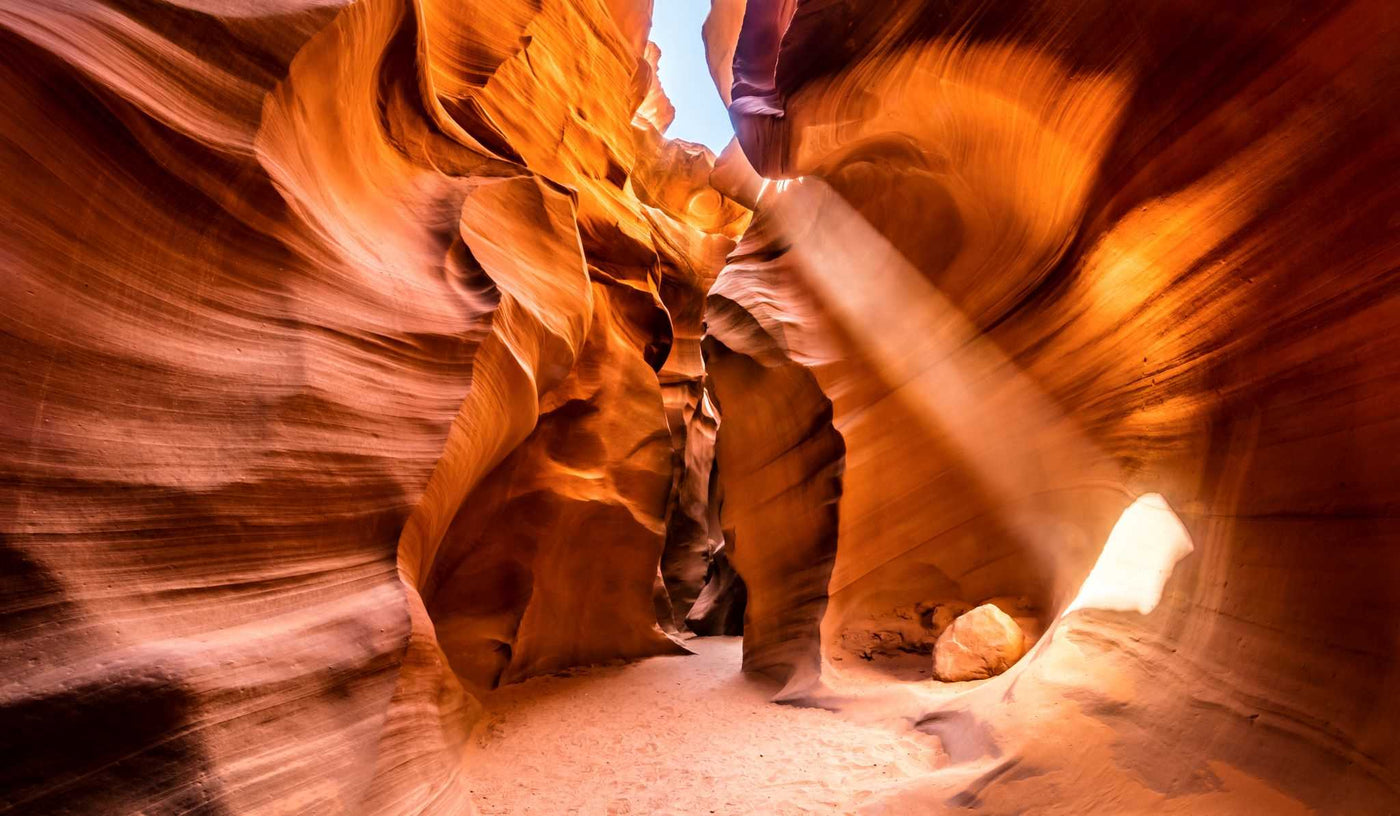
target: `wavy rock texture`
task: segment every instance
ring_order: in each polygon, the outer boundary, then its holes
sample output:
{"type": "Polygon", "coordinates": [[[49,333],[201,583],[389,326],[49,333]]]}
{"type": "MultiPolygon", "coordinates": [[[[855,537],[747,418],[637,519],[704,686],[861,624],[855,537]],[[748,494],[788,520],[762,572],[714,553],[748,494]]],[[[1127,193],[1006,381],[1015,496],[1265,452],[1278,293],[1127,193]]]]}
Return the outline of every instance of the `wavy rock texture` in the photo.
{"type": "Polygon", "coordinates": [[[4,274],[0,518],[5,634],[0,660],[0,809],[8,813],[471,813],[457,750],[472,721],[473,689],[577,663],[677,650],[657,625],[653,602],[672,486],[704,451],[667,425],[686,411],[662,386],[698,393],[699,304],[748,212],[708,186],[709,155],[662,139],[667,104],[646,45],[650,3],[595,0],[471,4],[402,0],[133,3],[8,2],[0,12],[6,106],[0,116],[4,274]]]}
{"type": "Polygon", "coordinates": [[[704,324],[705,295],[750,217],[749,210],[711,185],[710,177],[716,162],[708,150],[677,141],[658,146],[656,159],[638,172],[633,180],[640,197],[670,212],[684,213],[688,222],[704,230],[667,230],[659,296],[669,315],[672,329],[670,353],[659,373],[674,454],[672,464],[673,486],[666,514],[666,540],[660,574],[672,609],[660,616],[679,629],[703,585],[712,553],[721,545],[722,533],[711,521],[712,468],[718,415],[706,392],[701,347],[704,324]]]}
{"type": "MultiPolygon", "coordinates": [[[[754,221],[710,293],[707,352],[723,422],[717,440],[725,530],[734,530],[732,560],[749,586],[745,664],[789,679],[788,694],[853,711],[914,719],[943,738],[951,764],[885,803],[895,813],[954,806],[1013,813],[1040,802],[1047,812],[1384,812],[1400,807],[1400,747],[1393,735],[1400,689],[1400,552],[1394,546],[1400,422],[1395,169],[1400,150],[1392,112],[1400,98],[1395,16],[1378,1],[1252,4],[1224,11],[1187,3],[890,2],[874,15],[860,2],[716,2],[707,28],[713,75],[728,92],[744,158],[771,182],[762,187],[754,221]],[[829,663],[846,622],[914,601],[979,603],[1001,595],[1028,596],[1050,631],[1012,671],[952,700],[913,691],[852,692],[829,663]],[[1162,597],[1132,611],[1078,609],[1062,617],[1124,508],[1143,493],[1160,493],[1185,523],[1195,549],[1171,571],[1162,597]]],[[[754,184],[727,154],[724,186],[740,198],[754,184]]]]}
{"type": "Polygon", "coordinates": [[[784,680],[782,697],[937,734],[948,762],[868,805],[889,812],[1386,813],[1400,808],[1400,548],[1400,345],[1398,17],[1380,0],[1215,4],[965,0],[715,0],[705,32],[711,69],[739,136],[720,156],[662,136],[673,110],[658,83],[648,0],[61,0],[10,0],[0,7],[0,245],[6,296],[0,310],[0,811],[7,813],[470,814],[462,746],[486,688],[583,663],[674,652],[683,626],[732,633],[743,609],[746,667],[784,680]],[[846,629],[890,611],[1006,602],[1038,640],[1008,672],[974,687],[858,681],[835,661],[846,629]]]}

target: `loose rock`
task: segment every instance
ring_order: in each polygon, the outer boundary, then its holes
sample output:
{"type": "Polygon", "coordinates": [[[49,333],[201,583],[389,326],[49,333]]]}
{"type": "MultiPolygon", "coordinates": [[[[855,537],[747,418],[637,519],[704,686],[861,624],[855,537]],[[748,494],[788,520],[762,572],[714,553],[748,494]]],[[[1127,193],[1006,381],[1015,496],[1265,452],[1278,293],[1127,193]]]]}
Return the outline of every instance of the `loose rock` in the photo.
{"type": "Polygon", "coordinates": [[[1019,625],[995,605],[983,604],[960,616],[939,636],[934,651],[934,673],[940,680],[953,681],[984,679],[1002,673],[1018,660],[1026,651],[1025,636],[1019,625]]]}

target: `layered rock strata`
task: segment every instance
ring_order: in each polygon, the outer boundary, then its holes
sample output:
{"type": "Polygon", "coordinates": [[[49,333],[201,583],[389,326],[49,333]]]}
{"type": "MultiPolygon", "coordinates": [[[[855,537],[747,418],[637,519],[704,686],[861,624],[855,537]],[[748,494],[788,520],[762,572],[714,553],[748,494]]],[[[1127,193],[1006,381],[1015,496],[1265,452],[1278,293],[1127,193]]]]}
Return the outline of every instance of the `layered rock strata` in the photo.
{"type": "MultiPolygon", "coordinates": [[[[707,28],[712,73],[729,100],[743,157],[727,154],[716,177],[756,202],[755,219],[711,291],[706,346],[723,416],[716,444],[733,560],[749,586],[746,665],[789,679],[789,695],[857,711],[822,656],[839,647],[840,634],[875,611],[936,600],[1028,596],[1050,629],[1013,671],[954,703],[934,698],[881,698],[944,739],[954,763],[890,803],[896,812],[947,805],[1013,812],[1032,799],[1087,813],[1111,798],[1129,808],[1256,812],[1260,802],[1339,813],[1381,812],[1400,804],[1400,746],[1394,738],[1400,584],[1395,537],[1398,337],[1395,107],[1400,98],[1393,13],[1370,0],[1257,4],[1221,12],[1190,4],[892,2],[875,15],[859,2],[715,3],[707,28]],[[1190,532],[1184,560],[1167,559],[1160,596],[1109,610],[1072,602],[1125,509],[1142,494],[1160,494],[1190,532]],[[1086,746],[1075,768],[1057,747],[1069,739],[1086,746]]],[[[1150,524],[1124,535],[1144,553],[1163,537],[1150,524]]]]}
{"type": "Polygon", "coordinates": [[[608,0],[478,3],[397,0],[132,3],[19,1],[0,8],[5,107],[0,116],[5,299],[0,311],[0,471],[0,611],[5,619],[0,666],[0,809],[8,813],[471,813],[457,750],[472,721],[475,689],[568,665],[677,650],[657,625],[652,602],[678,468],[663,383],[698,380],[699,303],[747,212],[708,186],[708,153],[663,141],[668,104],[656,84],[648,3],[608,0]]]}
{"type": "Polygon", "coordinates": [[[472,813],[460,749],[485,688],[575,664],[677,651],[668,630],[745,631],[745,667],[784,680],[782,696],[937,734],[947,759],[869,803],[890,810],[1379,814],[1400,808],[1400,558],[1394,521],[1400,501],[1400,287],[1397,17],[1381,0],[1289,0],[1227,8],[1180,2],[1005,2],[714,0],[705,47],[739,136],[720,156],[662,138],[672,108],[658,85],[646,0],[171,0],[13,0],[0,7],[0,215],[5,297],[0,309],[0,747],[0,809],[7,813],[472,813]],[[956,694],[895,678],[862,688],[829,662],[844,633],[885,611],[1024,597],[1040,640],[1004,674],[956,694]]]}

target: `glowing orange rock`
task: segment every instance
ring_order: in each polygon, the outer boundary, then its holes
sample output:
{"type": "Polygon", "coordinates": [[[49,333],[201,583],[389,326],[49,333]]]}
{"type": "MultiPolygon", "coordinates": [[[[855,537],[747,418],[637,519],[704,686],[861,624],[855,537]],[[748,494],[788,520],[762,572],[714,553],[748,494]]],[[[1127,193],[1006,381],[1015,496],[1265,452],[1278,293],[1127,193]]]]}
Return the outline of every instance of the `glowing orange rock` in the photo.
{"type": "MultiPolygon", "coordinates": [[[[659,628],[651,601],[677,467],[659,369],[677,344],[676,388],[698,396],[702,298],[747,213],[708,185],[713,159],[662,140],[668,106],[647,56],[648,2],[383,0],[133,3],[16,0],[1,7],[0,242],[6,288],[0,311],[0,618],[0,751],[13,758],[0,785],[0,808],[23,812],[472,813],[458,750],[477,712],[473,688],[577,663],[679,649],[659,628]]],[[[690,516],[706,497],[692,484],[690,516]]]]}
{"type": "MultiPolygon", "coordinates": [[[[767,179],[754,186],[738,161],[721,161],[717,181],[755,204],[754,219],[709,294],[706,346],[725,421],[716,434],[725,526],[750,596],[746,661],[780,676],[812,673],[814,641],[828,654],[850,625],[923,598],[1028,597],[1047,630],[1010,694],[994,679],[955,703],[905,702],[899,713],[944,736],[961,759],[884,804],[893,812],[935,811],[949,802],[1017,812],[1052,791],[1065,811],[1092,811],[1111,795],[1127,809],[1257,813],[1266,787],[1297,811],[1386,812],[1400,804],[1400,746],[1390,725],[1400,714],[1400,665],[1392,637],[1359,637],[1355,619],[1400,621],[1394,517],[1400,473],[1399,331],[1395,237],[1397,132],[1384,114],[1399,104],[1393,17],[1379,0],[1283,0],[1225,18],[1179,2],[1156,3],[1130,26],[1114,4],[891,0],[875,15],[856,2],[758,2],[714,4],[709,50],[748,165],[767,179]],[[1143,494],[1159,494],[1188,536],[1130,514],[1106,560],[1097,559],[1126,506],[1143,494]],[[1085,765],[1055,750],[1069,735],[1092,748],[1101,786],[1074,786],[1085,765]],[[1232,794],[1207,800],[1178,779],[1228,779],[1232,794]],[[1036,769],[1033,780],[973,766],[994,759],[1036,769]],[[1070,608],[1097,561],[1099,576],[1082,595],[1096,603],[1070,608]]],[[[840,672],[824,663],[812,695],[840,672]]]]}
{"type": "Polygon", "coordinates": [[[984,679],[1004,672],[1026,652],[1025,636],[1019,625],[993,604],[983,604],[961,615],[938,637],[933,654],[934,670],[937,677],[945,681],[956,681],[984,679]]]}

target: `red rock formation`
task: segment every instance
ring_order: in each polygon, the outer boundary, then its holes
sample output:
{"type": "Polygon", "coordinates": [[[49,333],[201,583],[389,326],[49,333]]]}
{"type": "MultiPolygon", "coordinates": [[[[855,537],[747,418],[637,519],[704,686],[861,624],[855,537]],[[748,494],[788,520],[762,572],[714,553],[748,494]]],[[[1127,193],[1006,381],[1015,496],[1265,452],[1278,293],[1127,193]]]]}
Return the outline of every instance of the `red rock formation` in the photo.
{"type": "Polygon", "coordinates": [[[1005,672],[1023,656],[1026,650],[1025,636],[1017,623],[993,604],[983,604],[959,616],[939,636],[933,652],[935,676],[944,681],[960,681],[982,679],[1005,672]]]}
{"type": "Polygon", "coordinates": [[[667,629],[730,631],[744,608],[746,667],[782,678],[785,698],[905,722],[939,737],[948,763],[870,803],[888,810],[1385,813],[1400,807],[1400,549],[1396,549],[1400,358],[1396,16],[1381,0],[1301,0],[1248,4],[938,0],[715,0],[705,28],[711,68],[739,134],[723,155],[661,137],[672,110],[656,79],[647,0],[170,0],[11,0],[0,7],[0,270],[0,615],[0,811],[7,813],[470,814],[462,747],[484,688],[576,664],[678,651],[667,629]],[[1006,673],[953,695],[893,676],[865,686],[835,664],[844,634],[890,610],[959,608],[1008,605],[1038,642],[1006,673]]]}
{"type": "Polygon", "coordinates": [[[475,701],[465,689],[582,662],[674,650],[651,610],[673,472],[670,430],[656,369],[683,342],[698,361],[699,303],[745,213],[707,186],[709,157],[688,152],[684,173],[656,130],[665,105],[646,55],[649,3],[621,1],[466,4],[433,1],[78,3],[10,2],[0,12],[6,104],[0,115],[4,272],[0,551],[4,556],[0,809],[8,813],[470,813],[457,755],[475,701]]]}
{"type": "Polygon", "coordinates": [[[749,631],[782,629],[781,637],[746,641],[746,663],[799,677],[812,698],[850,706],[814,681],[812,648],[820,629],[829,655],[846,623],[899,603],[1030,595],[1052,626],[1039,647],[1010,673],[957,702],[900,698],[891,705],[942,736],[955,763],[889,803],[897,813],[952,804],[1012,813],[1030,799],[1085,813],[1115,801],[1132,811],[1182,806],[1212,812],[1256,812],[1264,796],[1329,812],[1382,812],[1400,804],[1400,755],[1393,733],[1400,569],[1389,522],[1397,502],[1397,244],[1393,221],[1400,142],[1389,111],[1400,101],[1394,16],[1377,2],[1273,3],[1221,11],[1190,4],[891,2],[876,15],[857,3],[748,2],[740,28],[713,24],[735,46],[731,110],[746,158],[765,176],[802,179],[766,185],[752,226],[710,294],[711,373],[725,419],[717,440],[725,499],[725,526],[736,529],[734,561],[750,588],[749,631]],[[1165,495],[1195,542],[1147,613],[1081,609],[1060,620],[1126,504],[1144,492],[1165,495]],[[778,437],[765,447],[753,435],[778,423],[778,437]]]}
{"type": "Polygon", "coordinates": [[[749,212],[709,184],[715,158],[702,146],[676,141],[656,146],[656,160],[639,170],[632,181],[642,201],[670,212],[683,213],[688,222],[710,232],[671,229],[664,232],[660,297],[670,317],[672,331],[670,352],[659,374],[673,448],[673,487],[666,515],[666,544],[661,564],[662,580],[673,607],[661,617],[679,628],[703,585],[711,554],[722,538],[719,529],[711,527],[709,506],[715,430],[718,419],[712,402],[706,397],[700,348],[704,325],[705,294],[738,235],[748,223],[749,212]]]}

